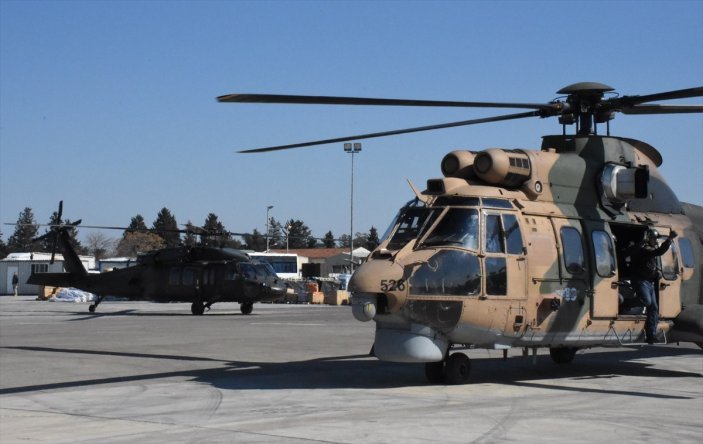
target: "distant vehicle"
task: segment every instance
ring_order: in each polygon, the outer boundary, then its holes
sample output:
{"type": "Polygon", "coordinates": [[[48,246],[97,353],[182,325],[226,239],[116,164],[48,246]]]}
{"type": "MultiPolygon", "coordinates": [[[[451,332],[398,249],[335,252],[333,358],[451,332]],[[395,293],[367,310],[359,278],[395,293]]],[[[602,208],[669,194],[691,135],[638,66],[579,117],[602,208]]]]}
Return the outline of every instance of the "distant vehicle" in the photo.
{"type": "MultiPolygon", "coordinates": [[[[157,250],[138,256],[137,265],[98,274],[89,274],[83,265],[69,241],[69,230],[77,225],[81,221],[68,225],[53,225],[46,236],[53,238],[52,262],[57,246],[64,256],[66,273],[33,273],[28,280],[28,284],[64,287],[73,287],[96,294],[98,299],[88,308],[92,314],[107,295],[164,302],[190,302],[192,315],[201,315],[216,302],[239,302],[242,314],[252,314],[254,302],[274,300],[286,294],[287,286],[277,275],[268,263],[252,259],[245,253],[235,249],[208,247],[177,247],[157,250]]],[[[60,202],[58,221],[64,206],[60,202]]]]}

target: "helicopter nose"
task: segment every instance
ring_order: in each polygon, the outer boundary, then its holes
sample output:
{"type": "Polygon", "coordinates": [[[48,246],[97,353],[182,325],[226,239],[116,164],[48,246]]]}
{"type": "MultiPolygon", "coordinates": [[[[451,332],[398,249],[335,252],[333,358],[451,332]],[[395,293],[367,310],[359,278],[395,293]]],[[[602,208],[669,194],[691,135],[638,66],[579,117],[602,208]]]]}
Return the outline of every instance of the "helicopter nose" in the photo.
{"type": "Polygon", "coordinates": [[[348,287],[352,294],[351,302],[353,315],[359,321],[366,322],[375,318],[377,313],[386,314],[395,310],[401,306],[405,299],[406,287],[403,268],[394,262],[381,260],[365,262],[355,271],[350,280],[348,287]]]}
{"type": "Polygon", "coordinates": [[[348,289],[353,293],[383,293],[396,290],[404,290],[405,286],[403,276],[404,271],[402,267],[396,263],[388,260],[373,260],[366,262],[356,269],[349,282],[348,289]]]}

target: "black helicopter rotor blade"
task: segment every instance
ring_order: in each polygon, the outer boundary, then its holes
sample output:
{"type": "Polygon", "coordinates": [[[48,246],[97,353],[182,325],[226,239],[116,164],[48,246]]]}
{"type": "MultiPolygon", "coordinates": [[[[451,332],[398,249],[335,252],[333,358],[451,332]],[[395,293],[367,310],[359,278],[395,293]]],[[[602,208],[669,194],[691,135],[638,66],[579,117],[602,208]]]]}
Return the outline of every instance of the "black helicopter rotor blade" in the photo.
{"type": "Polygon", "coordinates": [[[518,108],[548,110],[554,109],[555,105],[551,103],[542,103],[538,104],[526,103],[491,102],[478,102],[456,101],[401,99],[366,98],[356,97],[321,96],[265,94],[230,94],[217,97],[218,102],[252,103],[297,104],[340,105],[399,106],[449,107],[478,108],[518,108]]]}
{"type": "Polygon", "coordinates": [[[633,115],[662,114],[696,113],[703,113],[703,105],[663,105],[654,104],[650,105],[638,105],[621,109],[622,114],[633,115]]]}
{"type": "Polygon", "coordinates": [[[300,143],[285,145],[243,150],[238,151],[238,153],[257,153],[320,145],[356,140],[375,138],[426,131],[454,127],[516,119],[531,117],[539,117],[544,114],[540,111],[531,111],[531,112],[503,115],[485,118],[474,119],[448,123],[403,129],[365,134],[328,139],[300,143]]]}

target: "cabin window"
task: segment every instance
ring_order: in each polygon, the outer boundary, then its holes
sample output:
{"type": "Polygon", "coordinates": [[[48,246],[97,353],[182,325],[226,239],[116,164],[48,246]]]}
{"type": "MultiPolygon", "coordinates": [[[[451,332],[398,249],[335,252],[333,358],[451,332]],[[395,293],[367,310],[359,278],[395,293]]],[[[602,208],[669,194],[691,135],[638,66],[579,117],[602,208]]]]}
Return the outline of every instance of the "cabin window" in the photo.
{"type": "Polygon", "coordinates": [[[485,259],[486,275],[486,295],[507,295],[507,274],[506,259],[503,257],[489,257],[485,259]]]}
{"type": "Polygon", "coordinates": [[[599,276],[604,277],[610,277],[615,274],[616,266],[613,243],[610,234],[604,231],[598,230],[592,232],[592,238],[594,250],[596,270],[599,276]]]}
{"type": "Polygon", "coordinates": [[[692,245],[689,239],[683,237],[678,239],[679,249],[683,265],[686,268],[695,268],[695,262],[693,252],[692,245]]]}
{"type": "Polygon", "coordinates": [[[31,264],[31,272],[32,274],[39,273],[47,273],[48,271],[48,264],[31,264]]]}
{"type": "Polygon", "coordinates": [[[175,267],[170,269],[169,278],[169,285],[175,286],[176,285],[180,285],[180,278],[181,272],[180,268],[175,267]]]}
{"type": "Polygon", "coordinates": [[[475,255],[457,250],[443,250],[433,256],[418,268],[410,280],[410,293],[414,295],[438,295],[465,296],[478,295],[480,291],[481,279],[479,260],[475,255]]]}
{"type": "Polygon", "coordinates": [[[675,280],[678,276],[679,263],[676,245],[673,241],[670,247],[660,258],[662,277],[667,280],[675,280]]]}
{"type": "Polygon", "coordinates": [[[585,269],[585,264],[581,236],[579,232],[576,228],[566,226],[561,228],[560,232],[563,249],[563,258],[566,270],[570,273],[575,274],[582,273],[585,269]]]}
{"type": "Polygon", "coordinates": [[[449,245],[454,245],[478,251],[479,216],[477,209],[462,209],[454,208],[448,210],[436,227],[426,239],[423,243],[424,246],[449,245]]]}
{"type": "Polygon", "coordinates": [[[182,285],[187,286],[193,285],[195,278],[195,269],[191,268],[186,268],[183,270],[182,279],[182,285]]]}
{"type": "Polygon", "coordinates": [[[512,214],[503,214],[503,224],[506,237],[507,249],[508,254],[523,254],[523,243],[519,227],[518,221],[516,216],[512,214]]]}

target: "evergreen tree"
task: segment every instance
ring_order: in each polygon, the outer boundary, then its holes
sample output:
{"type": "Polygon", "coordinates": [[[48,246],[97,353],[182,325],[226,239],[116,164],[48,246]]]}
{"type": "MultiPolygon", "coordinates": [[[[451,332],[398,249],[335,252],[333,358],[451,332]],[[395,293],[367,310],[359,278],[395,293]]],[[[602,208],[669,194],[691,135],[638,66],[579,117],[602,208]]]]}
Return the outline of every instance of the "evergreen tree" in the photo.
{"type": "Polygon", "coordinates": [[[123,237],[130,233],[135,232],[147,232],[148,230],[145,223],[143,216],[139,214],[135,215],[137,216],[131,218],[131,221],[127,229],[123,234],[123,237]]]}
{"type": "Polygon", "coordinates": [[[235,239],[233,239],[222,223],[218,221],[218,217],[213,213],[209,213],[203,226],[203,229],[208,233],[213,233],[213,235],[207,235],[202,240],[202,245],[207,246],[218,247],[241,248],[241,242],[235,239]]]}
{"type": "Polygon", "coordinates": [[[269,248],[274,249],[284,249],[286,246],[281,224],[272,217],[271,217],[269,221],[269,248]]]}
{"type": "Polygon", "coordinates": [[[156,219],[153,224],[153,230],[164,240],[166,247],[176,247],[181,243],[180,234],[178,231],[178,226],[175,217],[165,206],[158,214],[156,219]]]}
{"type": "Polygon", "coordinates": [[[19,214],[14,233],[8,238],[7,248],[9,252],[29,252],[38,247],[33,241],[37,234],[39,227],[36,223],[31,208],[27,207],[19,214]]]}
{"type": "Polygon", "coordinates": [[[370,229],[367,239],[367,244],[366,242],[365,248],[369,250],[369,251],[373,251],[380,243],[380,239],[379,239],[377,230],[373,225],[370,229]]]}
{"type": "MultiPolygon", "coordinates": [[[[64,220],[60,219],[57,211],[54,211],[51,216],[48,223],[49,227],[45,230],[45,234],[58,230],[60,226],[65,225],[70,226],[73,222],[68,219],[64,220]]],[[[78,230],[74,227],[67,228],[69,238],[69,242],[78,254],[86,254],[86,249],[81,244],[78,238],[78,230]]],[[[40,251],[47,252],[52,252],[54,244],[54,236],[48,236],[40,241],[39,246],[40,251]]]]}
{"type": "Polygon", "coordinates": [[[265,236],[256,229],[254,229],[253,233],[244,235],[244,239],[247,249],[253,250],[258,252],[260,251],[264,251],[266,247],[266,241],[265,236]]]}
{"type": "Polygon", "coordinates": [[[323,241],[324,247],[327,248],[335,248],[336,246],[336,241],[332,232],[328,231],[325,235],[323,241]]]}
{"type": "Polygon", "coordinates": [[[7,245],[2,239],[2,235],[3,235],[2,231],[0,231],[0,259],[4,258],[8,255],[9,251],[7,245]]]}
{"type": "Polygon", "coordinates": [[[306,248],[310,248],[309,245],[316,245],[317,241],[313,238],[310,230],[303,221],[290,219],[290,220],[286,222],[286,228],[287,238],[283,241],[287,243],[288,248],[299,249],[306,248]]]}
{"type": "Polygon", "coordinates": [[[195,233],[196,228],[189,219],[186,224],[186,228],[187,232],[186,233],[183,240],[183,245],[187,247],[194,247],[198,245],[197,235],[195,233]]]}

